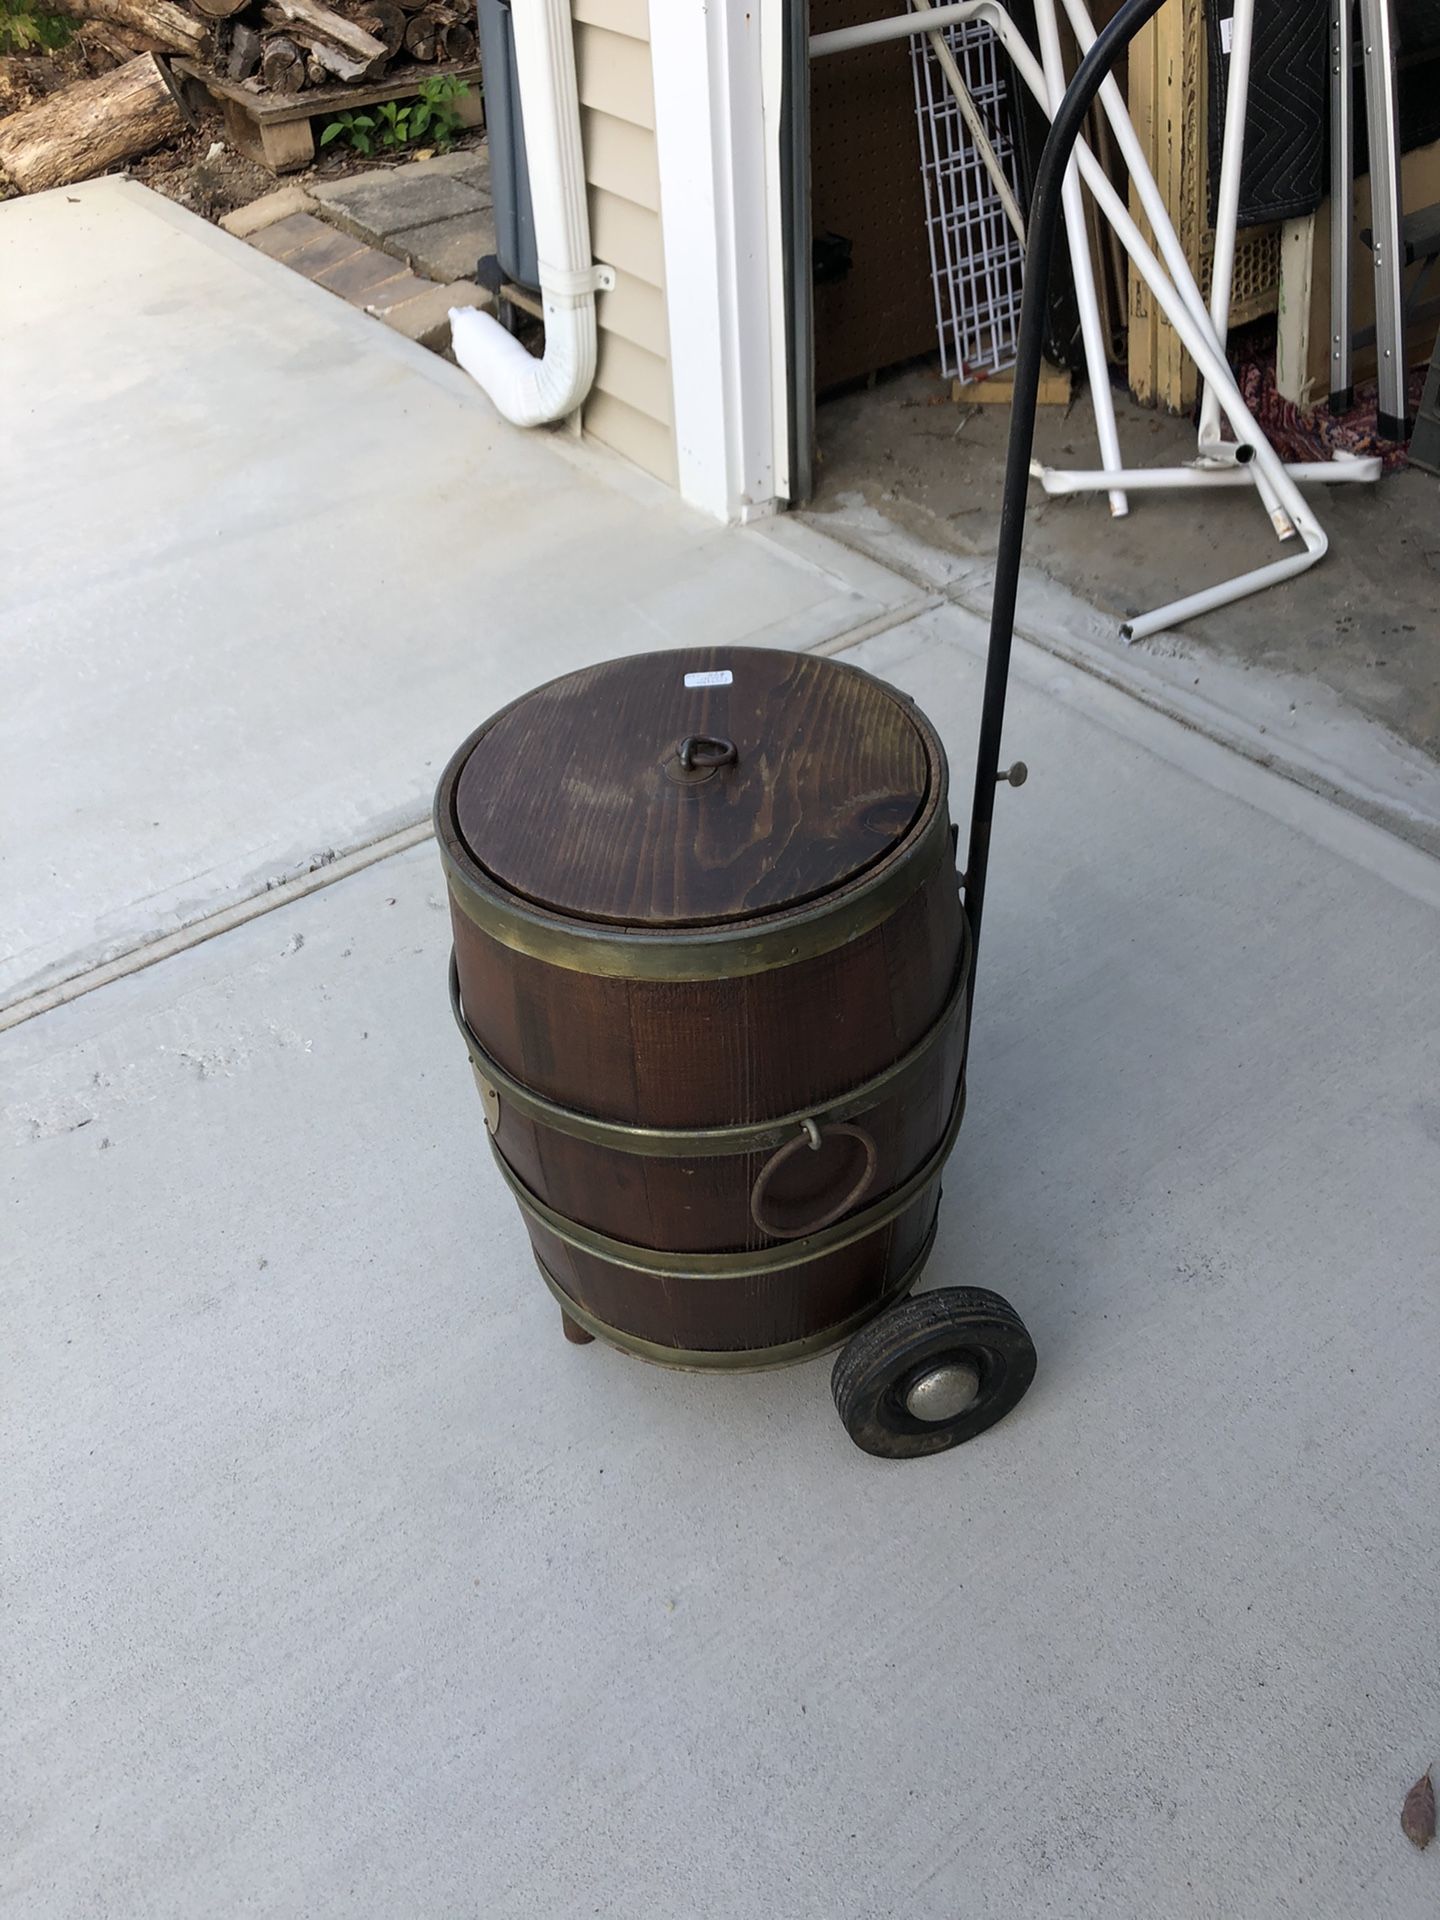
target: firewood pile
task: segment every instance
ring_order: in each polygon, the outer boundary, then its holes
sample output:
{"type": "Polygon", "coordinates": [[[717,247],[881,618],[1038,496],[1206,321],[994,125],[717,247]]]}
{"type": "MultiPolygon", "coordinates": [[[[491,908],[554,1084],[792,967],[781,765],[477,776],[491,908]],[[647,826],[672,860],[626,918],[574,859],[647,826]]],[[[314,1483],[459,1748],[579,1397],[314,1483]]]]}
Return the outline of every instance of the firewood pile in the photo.
{"type": "MultiPolygon", "coordinates": [[[[23,193],[36,192],[93,175],[151,150],[182,130],[190,118],[182,83],[184,75],[206,77],[263,105],[340,86],[363,92],[415,68],[418,87],[425,65],[474,62],[477,45],[472,9],[448,0],[185,0],[44,0],[45,11],[75,20],[91,74],[0,120],[0,172],[23,193]],[[181,75],[171,66],[181,56],[181,75]]],[[[317,113],[334,110],[329,97],[317,101],[317,113]]]]}
{"type": "Polygon", "coordinates": [[[306,88],[378,80],[394,62],[472,61],[476,53],[476,33],[463,8],[437,0],[338,0],[331,6],[316,0],[190,0],[197,13],[212,23],[210,58],[217,71],[232,82],[257,77],[264,91],[292,96],[306,88]]]}

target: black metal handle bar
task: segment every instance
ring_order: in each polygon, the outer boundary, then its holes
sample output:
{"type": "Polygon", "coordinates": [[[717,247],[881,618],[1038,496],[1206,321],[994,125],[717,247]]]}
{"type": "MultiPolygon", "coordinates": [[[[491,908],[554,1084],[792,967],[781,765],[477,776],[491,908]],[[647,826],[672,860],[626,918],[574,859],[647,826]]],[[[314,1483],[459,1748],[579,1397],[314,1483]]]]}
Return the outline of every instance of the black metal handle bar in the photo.
{"type": "MultiPolygon", "coordinates": [[[[974,944],[979,947],[1011,653],[1049,283],[1061,209],[1061,190],[1067,165],[1089,109],[1118,56],[1144,24],[1158,12],[1163,0],[1125,0],[1078,68],[1057,109],[1037,167],[1026,232],[1023,297],[1014,380],[971,825],[965,877],[965,902],[974,944]]],[[[972,966],[970,989],[973,1000],[975,974],[972,966]]]]}

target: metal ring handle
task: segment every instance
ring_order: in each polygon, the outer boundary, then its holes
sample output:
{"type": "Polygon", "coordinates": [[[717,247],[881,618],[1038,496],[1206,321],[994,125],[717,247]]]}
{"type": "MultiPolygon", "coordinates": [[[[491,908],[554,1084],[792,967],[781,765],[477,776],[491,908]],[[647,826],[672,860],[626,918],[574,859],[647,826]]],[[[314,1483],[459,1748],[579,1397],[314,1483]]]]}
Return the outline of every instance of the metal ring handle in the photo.
{"type": "Polygon", "coordinates": [[[800,1239],[836,1223],[852,1210],[871,1189],[878,1169],[878,1151],[872,1135],[853,1123],[833,1123],[821,1128],[812,1120],[801,1121],[801,1132],[778,1148],[765,1163],[755,1181],[750,1198],[751,1217],[758,1230],[775,1239],[800,1239]],[[800,1151],[819,1151],[825,1139],[846,1136],[860,1142],[866,1160],[860,1176],[840,1200],[821,1213],[799,1225],[786,1226],[766,1217],[762,1208],[775,1175],[800,1151]]]}
{"type": "Polygon", "coordinates": [[[677,752],[682,769],[687,772],[713,769],[738,763],[738,749],[733,741],[722,737],[700,736],[687,736],[679,745],[677,752]]]}
{"type": "Polygon", "coordinates": [[[840,1222],[800,1239],[762,1249],[721,1252],[668,1252],[615,1239],[557,1212],[527,1188],[503,1156],[493,1135],[485,1134],[498,1169],[528,1221],[571,1247],[629,1271],[675,1280],[768,1278],[854,1244],[897,1219],[938,1180],[957,1137],[965,1110],[965,1083],[960,1080],[943,1134],[935,1148],[901,1185],[840,1222]]]}

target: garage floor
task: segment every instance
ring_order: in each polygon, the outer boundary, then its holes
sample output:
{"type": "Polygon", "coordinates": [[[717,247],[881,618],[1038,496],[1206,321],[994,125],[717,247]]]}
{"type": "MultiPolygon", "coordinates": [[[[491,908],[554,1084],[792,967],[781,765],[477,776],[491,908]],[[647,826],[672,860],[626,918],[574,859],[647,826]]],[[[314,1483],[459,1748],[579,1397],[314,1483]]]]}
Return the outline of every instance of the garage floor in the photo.
{"type": "MultiPolygon", "coordinates": [[[[1145,693],[1189,702],[1192,720],[1271,760],[1440,850],[1440,479],[1404,468],[1376,485],[1308,490],[1333,544],[1323,563],[1300,578],[1130,647],[1119,641],[1119,620],[1280,555],[1256,499],[1248,493],[1134,494],[1127,518],[1112,520],[1103,494],[1050,499],[1032,482],[1025,557],[1049,591],[1043,610],[1032,601],[1033,637],[1075,635],[1103,669],[1145,693]]],[[[1007,405],[957,408],[931,365],[917,364],[821,404],[815,521],[831,533],[902,565],[907,542],[925,550],[927,576],[952,581],[994,552],[1009,416],[1007,405]]],[[[1193,424],[1143,408],[1115,394],[1122,452],[1136,466],[1176,465],[1195,457],[1193,424]]],[[[1099,465],[1088,394],[1069,406],[1039,409],[1036,457],[1061,468],[1099,465]]],[[[988,605],[988,573],[967,602],[988,605]]]]}
{"type": "MultiPolygon", "coordinates": [[[[447,917],[434,845],[375,838],[416,817],[440,755],[501,698],[586,657],[706,634],[835,648],[915,694],[948,742],[963,816],[983,663],[977,618],[813,534],[720,534],[609,464],[503,430],[462,376],[186,218],[122,193],[133,285],[96,235],[45,238],[77,278],[106,274],[118,378],[56,321],[31,433],[64,445],[97,381],[107,394],[91,465],[132,463],[134,516],[113,526],[81,473],[87,563],[38,571],[21,663],[38,691],[5,761],[15,894],[33,934],[23,976],[71,983],[0,1038],[7,1190],[4,1552],[13,1668],[0,1747],[12,1844],[3,1889],[26,1920],[269,1916],[954,1920],[955,1915],[1429,1920],[1440,1863],[1400,1835],[1399,1803],[1440,1739],[1431,1578],[1440,1546],[1434,1378],[1440,1226],[1440,866],[1421,851],[1022,639],[1006,745],[1033,773],[1000,801],[966,1123],[949,1176],[929,1282],[977,1281],[1008,1293],[1036,1335],[1042,1371],[1013,1418],[959,1453],[899,1466],[854,1452],[832,1416],[823,1362],[769,1376],[697,1379],[566,1342],[483,1146],[478,1101],[446,1004],[447,917]],[[357,412],[327,400],[259,478],[252,417],[338,380],[357,412]],[[264,299],[219,381],[207,331],[254,284],[264,299]],[[358,444],[371,450],[293,544],[305,476],[334,473],[358,444]],[[254,885],[318,845],[350,850],[293,892],[254,885]],[[395,458],[420,435],[435,485],[397,486],[395,458]],[[271,634],[263,617],[310,579],[309,620],[271,634]]],[[[18,202],[39,230],[75,209],[18,202]]]]}

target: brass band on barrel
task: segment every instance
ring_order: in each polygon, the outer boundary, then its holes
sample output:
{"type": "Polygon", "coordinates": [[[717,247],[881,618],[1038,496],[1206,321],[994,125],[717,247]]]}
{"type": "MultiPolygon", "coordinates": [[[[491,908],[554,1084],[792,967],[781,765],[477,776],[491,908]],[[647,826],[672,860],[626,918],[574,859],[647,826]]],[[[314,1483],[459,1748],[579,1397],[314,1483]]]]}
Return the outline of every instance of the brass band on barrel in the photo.
{"type": "MultiPolygon", "coordinates": [[[[964,1014],[968,1001],[970,942],[968,924],[962,915],[962,948],[960,961],[945,1008],[920,1040],[884,1070],[840,1095],[767,1121],[694,1129],[650,1127],[606,1120],[553,1102],[513,1077],[489,1056],[466,1019],[460,995],[457,961],[452,950],[450,966],[451,1007],[479,1081],[498,1101],[499,1111],[509,1104],[529,1120],[570,1136],[644,1157],[714,1157],[758,1151],[780,1145],[808,1119],[821,1126],[842,1122],[875,1106],[897,1081],[920,1065],[931,1051],[944,1041],[964,1014]]],[[[496,1114],[487,1098],[487,1124],[494,1133],[496,1114]]]]}
{"type": "Polygon", "coordinates": [[[502,1155],[492,1136],[490,1142],[498,1166],[525,1216],[574,1249],[631,1271],[668,1279],[745,1278],[761,1276],[801,1266],[858,1242],[899,1216],[938,1179],[958,1133],[965,1106],[964,1080],[959,1084],[943,1136],[937,1146],[904,1183],[883,1198],[838,1222],[807,1236],[762,1249],[744,1249],[734,1252],[680,1252],[644,1247],[610,1237],[558,1213],[530,1191],[502,1155]]]}
{"type": "Polygon", "coordinates": [[[933,1246],[939,1221],[932,1221],[917,1256],[896,1280],[866,1304],[842,1320],[799,1339],[762,1348],[740,1349],[683,1349],[644,1339],[608,1324],[581,1306],[562,1288],[537,1254],[535,1261],[545,1283],[565,1313],[589,1334],[637,1358],[674,1369],[709,1372],[746,1372],[776,1369],[800,1363],[843,1344],[854,1332],[911,1291],[919,1279],[933,1246]]]}
{"type": "Polygon", "coordinates": [[[454,789],[466,758],[486,728],[479,729],[456,754],[437,791],[434,815],[436,837],[453,900],[474,924],[499,943],[547,964],[602,977],[683,981],[721,980],[795,965],[846,945],[885,922],[953,853],[947,801],[948,779],[943,747],[922,715],[910,715],[926,743],[931,778],[921,817],[901,842],[856,879],[813,902],[737,925],[638,929],[570,919],[538,907],[492,880],[471,854],[454,815],[454,789]]]}
{"type": "Polygon", "coordinates": [[[462,864],[443,836],[439,843],[453,899],[470,920],[497,942],[545,963],[600,977],[688,981],[728,979],[795,965],[846,945],[890,919],[903,902],[927,882],[952,850],[946,810],[938,808],[913,840],[848,887],[809,906],[778,913],[769,922],[728,929],[670,929],[662,933],[634,931],[559,918],[499,889],[462,864]]]}

